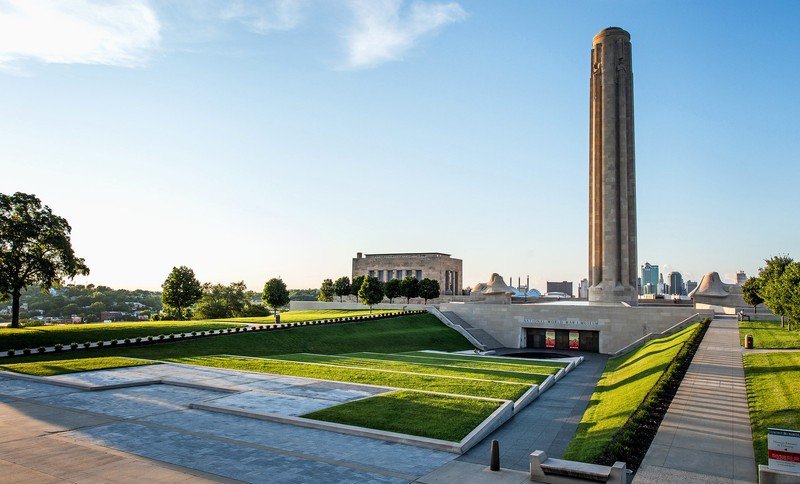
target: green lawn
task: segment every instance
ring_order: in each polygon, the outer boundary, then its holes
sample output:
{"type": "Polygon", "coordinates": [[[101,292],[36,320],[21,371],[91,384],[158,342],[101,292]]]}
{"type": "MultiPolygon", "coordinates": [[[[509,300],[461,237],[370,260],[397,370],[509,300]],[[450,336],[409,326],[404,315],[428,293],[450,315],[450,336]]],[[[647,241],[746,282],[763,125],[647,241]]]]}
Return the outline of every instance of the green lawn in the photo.
{"type": "Polygon", "coordinates": [[[444,440],[454,442],[459,442],[490,415],[501,406],[502,402],[432,394],[409,391],[397,391],[332,407],[308,414],[302,417],[319,420],[444,440]]]}
{"type": "Polygon", "coordinates": [[[328,380],[384,386],[394,388],[437,392],[460,395],[502,399],[514,401],[530,388],[530,384],[516,383],[508,383],[420,374],[410,374],[371,369],[341,367],[321,364],[296,362],[263,358],[252,358],[219,355],[215,356],[191,357],[167,359],[172,362],[284,375],[296,376],[328,380]]]}
{"type": "MultiPolygon", "coordinates": [[[[289,323],[328,319],[335,319],[358,316],[401,313],[397,310],[381,310],[375,309],[370,313],[369,308],[361,310],[307,310],[289,311],[281,313],[281,323],[289,323]]],[[[274,315],[262,317],[249,317],[209,320],[210,321],[247,323],[254,324],[274,324],[275,320],[274,315]]]]}
{"type": "Polygon", "coordinates": [[[389,354],[361,352],[342,355],[343,356],[404,362],[423,365],[431,365],[454,368],[477,369],[482,369],[498,371],[506,371],[524,373],[529,373],[549,375],[557,373],[559,369],[566,366],[548,366],[546,361],[541,361],[542,365],[536,364],[540,362],[533,360],[529,360],[525,362],[530,364],[500,363],[496,363],[491,361],[484,361],[484,357],[480,356],[461,356],[457,359],[430,358],[409,356],[405,354],[389,354]]]}
{"type": "Polygon", "coordinates": [[[470,362],[470,364],[481,362],[484,363],[490,363],[490,368],[496,368],[509,366],[518,367],[548,367],[556,370],[567,367],[569,363],[553,361],[545,359],[515,358],[509,358],[482,356],[472,356],[461,354],[454,354],[423,351],[410,351],[399,353],[397,355],[415,359],[434,359],[438,360],[442,363],[453,364],[459,364],[459,362],[470,362]]]}
{"type": "Polygon", "coordinates": [[[743,347],[745,335],[753,335],[754,343],[754,348],[761,349],[800,349],[800,330],[787,331],[786,328],[781,328],[780,321],[741,321],[739,325],[740,342],[743,347]]]}
{"type": "Polygon", "coordinates": [[[767,464],[767,428],[778,428],[796,430],[800,429],[800,352],[778,352],[774,353],[758,353],[746,354],[743,358],[755,454],[757,464],[767,464]]]}
{"type": "Polygon", "coordinates": [[[468,378],[530,384],[528,385],[540,384],[546,379],[547,374],[524,373],[508,371],[484,369],[475,369],[434,365],[424,365],[390,360],[395,355],[385,355],[383,359],[374,359],[351,357],[344,355],[319,355],[303,353],[304,354],[296,354],[275,356],[274,358],[289,361],[317,363],[352,368],[359,368],[433,375],[461,378],[468,378]]]}
{"type": "Polygon", "coordinates": [[[88,341],[93,342],[104,340],[120,339],[164,335],[168,334],[216,329],[229,328],[242,325],[237,323],[225,322],[221,320],[217,322],[201,321],[131,322],[119,323],[98,323],[71,325],[38,326],[27,328],[0,328],[0,349],[12,349],[21,350],[25,348],[33,349],[42,346],[51,346],[60,343],[67,347],[72,341],[80,344],[88,341]]]}
{"type": "Polygon", "coordinates": [[[463,336],[447,327],[429,313],[408,316],[335,325],[304,326],[281,330],[238,333],[143,346],[120,346],[43,355],[18,356],[1,360],[10,363],[17,362],[40,361],[111,356],[126,356],[150,359],[176,358],[207,355],[230,354],[249,356],[267,356],[301,352],[324,354],[348,353],[362,351],[389,353],[417,349],[433,349],[445,351],[456,351],[474,348],[463,336]]]}
{"type": "Polygon", "coordinates": [[[88,371],[103,369],[148,365],[156,363],[157,362],[121,357],[103,357],[99,358],[83,358],[30,362],[6,364],[0,365],[0,369],[20,373],[39,376],[50,376],[69,373],[88,371]]]}
{"type": "Polygon", "coordinates": [[[591,462],[600,454],[617,431],[628,419],[641,403],[669,364],[696,328],[695,324],[674,335],[651,341],[641,348],[626,355],[609,360],[573,439],[564,455],[564,459],[591,462]]]}

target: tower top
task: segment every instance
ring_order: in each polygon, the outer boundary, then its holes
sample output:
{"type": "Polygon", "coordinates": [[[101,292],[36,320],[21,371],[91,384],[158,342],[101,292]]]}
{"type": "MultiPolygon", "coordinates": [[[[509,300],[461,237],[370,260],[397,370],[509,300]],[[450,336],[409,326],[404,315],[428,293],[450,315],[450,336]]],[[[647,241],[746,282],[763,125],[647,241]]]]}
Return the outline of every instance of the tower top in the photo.
{"type": "Polygon", "coordinates": [[[593,44],[599,42],[603,39],[607,37],[622,37],[629,41],[630,41],[630,34],[626,31],[618,27],[609,27],[604,29],[594,36],[593,40],[593,44]]]}

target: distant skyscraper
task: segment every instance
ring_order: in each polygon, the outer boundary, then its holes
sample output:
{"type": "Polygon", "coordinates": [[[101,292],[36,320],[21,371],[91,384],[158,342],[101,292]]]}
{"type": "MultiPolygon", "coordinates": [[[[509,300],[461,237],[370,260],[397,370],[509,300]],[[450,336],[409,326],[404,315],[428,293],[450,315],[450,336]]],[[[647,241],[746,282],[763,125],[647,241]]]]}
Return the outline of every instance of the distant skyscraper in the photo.
{"type": "Polygon", "coordinates": [[[587,299],[588,297],[588,279],[585,278],[580,281],[578,291],[578,297],[582,299],[587,299]]]}
{"type": "Polygon", "coordinates": [[[546,288],[547,286],[547,293],[560,292],[568,295],[573,298],[573,282],[564,281],[560,282],[555,282],[547,281],[546,288]]]}
{"type": "Polygon", "coordinates": [[[659,279],[659,265],[652,265],[646,262],[645,264],[641,266],[641,282],[642,294],[657,294],[657,290],[659,279]]]}
{"type": "Polygon", "coordinates": [[[688,280],[686,282],[686,290],[687,294],[691,293],[697,287],[698,283],[694,281],[688,280]]]}
{"type": "Polygon", "coordinates": [[[669,284],[669,295],[682,295],[684,286],[682,277],[681,273],[673,271],[668,274],[669,284]]]}
{"type": "Polygon", "coordinates": [[[663,274],[659,273],[659,275],[656,294],[663,294],[665,293],[666,285],[664,281],[663,274]]]}
{"type": "Polygon", "coordinates": [[[747,281],[747,277],[744,271],[738,271],[736,275],[736,284],[740,286],[744,284],[747,281]]]}

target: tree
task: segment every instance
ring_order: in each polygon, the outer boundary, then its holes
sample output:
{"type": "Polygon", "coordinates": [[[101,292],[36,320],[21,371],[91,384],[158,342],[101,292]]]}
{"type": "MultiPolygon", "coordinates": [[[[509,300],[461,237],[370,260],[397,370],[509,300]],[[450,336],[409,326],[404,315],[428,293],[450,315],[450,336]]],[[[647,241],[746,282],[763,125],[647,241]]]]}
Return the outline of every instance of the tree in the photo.
{"type": "Polygon", "coordinates": [[[202,298],[203,294],[201,284],[196,278],[192,269],[185,266],[174,267],[162,286],[163,291],[161,299],[162,303],[169,314],[173,314],[171,310],[175,311],[175,317],[179,320],[184,320],[184,315],[183,310],[189,307],[202,298]]]}
{"type": "Polygon", "coordinates": [[[242,281],[238,281],[226,286],[222,284],[217,284],[213,285],[209,283],[203,284],[202,289],[203,294],[201,298],[198,302],[193,315],[194,319],[211,319],[241,317],[248,302],[247,291],[246,284],[242,281]]]}
{"type": "Polygon", "coordinates": [[[334,281],[334,293],[340,297],[340,302],[342,302],[342,298],[343,296],[351,294],[351,287],[350,280],[347,276],[343,276],[334,281]]]}
{"type": "Polygon", "coordinates": [[[48,206],[43,207],[40,200],[34,195],[17,192],[10,196],[0,193],[0,299],[8,298],[12,299],[12,316],[11,327],[20,328],[19,317],[21,292],[24,288],[35,285],[46,291],[55,286],[60,286],[65,278],[73,278],[78,275],[89,275],[89,269],[86,265],[84,259],[76,257],[72,248],[70,239],[71,227],[64,218],[53,214],[48,206]]]}
{"type": "Polygon", "coordinates": [[[424,299],[424,304],[427,304],[428,299],[433,299],[437,298],[440,294],[440,286],[438,281],[427,278],[424,278],[419,284],[419,296],[424,299]]]}
{"type": "Polygon", "coordinates": [[[334,282],[330,279],[324,279],[320,288],[320,292],[318,297],[318,301],[327,302],[333,302],[334,286],[334,282]]]}
{"type": "Polygon", "coordinates": [[[401,281],[398,279],[391,279],[385,283],[384,288],[385,295],[389,300],[391,304],[394,298],[401,296],[401,281]]]}
{"type": "Polygon", "coordinates": [[[401,282],[401,295],[407,298],[407,304],[409,303],[411,298],[415,298],[419,296],[419,281],[416,277],[410,276],[406,276],[401,282]]]}
{"type": "Polygon", "coordinates": [[[284,282],[279,278],[272,278],[265,284],[262,296],[262,301],[268,306],[272,308],[275,314],[277,314],[279,308],[285,306],[290,303],[289,293],[284,282]]]}
{"type": "Polygon", "coordinates": [[[754,314],[757,314],[757,305],[763,303],[764,301],[760,294],[762,288],[760,279],[755,277],[750,277],[741,287],[742,294],[745,302],[754,307],[754,314]]]}
{"type": "Polygon", "coordinates": [[[761,290],[760,294],[766,305],[774,314],[781,316],[783,325],[783,320],[787,313],[788,307],[786,307],[787,299],[786,295],[783,291],[782,286],[781,277],[787,266],[788,266],[794,261],[787,255],[775,256],[765,260],[766,266],[759,270],[759,277],[761,280],[761,290]]]}
{"type": "Polygon", "coordinates": [[[359,292],[364,280],[367,276],[362,275],[358,276],[354,276],[351,285],[351,294],[355,296],[358,301],[359,297],[359,292]]]}
{"type": "Polygon", "coordinates": [[[383,283],[375,277],[366,277],[363,282],[358,292],[358,296],[363,304],[369,305],[371,314],[373,305],[381,302],[384,297],[384,292],[383,283]]]}

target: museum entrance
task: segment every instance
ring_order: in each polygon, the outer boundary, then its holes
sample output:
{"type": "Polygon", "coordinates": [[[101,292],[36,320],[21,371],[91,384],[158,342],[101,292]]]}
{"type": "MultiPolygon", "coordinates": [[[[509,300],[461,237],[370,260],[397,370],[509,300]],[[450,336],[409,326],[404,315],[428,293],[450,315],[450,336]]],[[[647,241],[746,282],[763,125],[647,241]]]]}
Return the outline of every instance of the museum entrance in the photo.
{"type": "Polygon", "coordinates": [[[526,328],[527,338],[527,348],[542,349],[575,350],[591,352],[599,352],[599,331],[574,330],[535,328],[526,328]]]}

